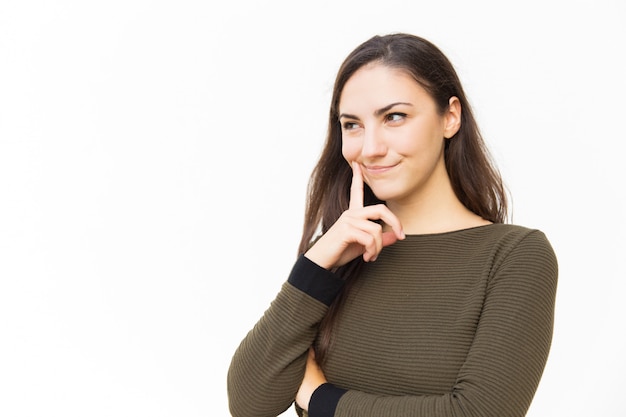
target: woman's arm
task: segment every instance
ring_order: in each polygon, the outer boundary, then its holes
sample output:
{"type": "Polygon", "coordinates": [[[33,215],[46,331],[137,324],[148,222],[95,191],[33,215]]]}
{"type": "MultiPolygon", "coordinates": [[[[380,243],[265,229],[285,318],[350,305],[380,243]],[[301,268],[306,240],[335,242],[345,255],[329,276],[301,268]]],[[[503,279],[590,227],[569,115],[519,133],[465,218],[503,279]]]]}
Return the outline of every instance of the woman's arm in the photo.
{"type": "Polygon", "coordinates": [[[309,417],[344,417],[348,416],[371,417],[467,417],[471,416],[490,417],[520,417],[526,414],[538,385],[547,359],[552,337],[554,307],[557,281],[557,261],[552,249],[542,232],[534,231],[521,240],[499,263],[494,265],[495,272],[488,286],[483,310],[472,346],[458,375],[456,383],[451,392],[443,395],[393,396],[383,396],[352,390],[344,390],[326,383],[312,393],[309,405],[309,417]]]}
{"type": "Polygon", "coordinates": [[[263,316],[246,336],[234,354],[227,376],[227,383],[230,412],[235,417],[275,417],[287,409],[293,402],[303,378],[308,349],[312,345],[320,322],[332,301],[344,283],[332,273],[318,266],[302,256],[296,262],[286,283],[263,316]]]}

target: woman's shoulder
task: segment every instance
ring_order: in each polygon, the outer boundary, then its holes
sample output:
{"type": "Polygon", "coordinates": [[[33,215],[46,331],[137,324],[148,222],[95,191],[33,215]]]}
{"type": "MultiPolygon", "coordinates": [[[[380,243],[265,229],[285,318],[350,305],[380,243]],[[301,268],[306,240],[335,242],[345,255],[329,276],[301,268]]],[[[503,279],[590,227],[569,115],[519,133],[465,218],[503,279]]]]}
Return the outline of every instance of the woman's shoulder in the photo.
{"type": "Polygon", "coordinates": [[[406,235],[412,239],[419,241],[425,240],[430,242],[433,241],[441,241],[447,243],[454,241],[464,244],[478,244],[483,243],[488,244],[502,241],[511,243],[525,239],[545,241],[548,242],[546,235],[540,230],[520,225],[507,223],[492,223],[490,224],[471,227],[439,233],[406,235]]]}
{"type": "Polygon", "coordinates": [[[511,223],[494,223],[440,233],[417,235],[407,235],[407,239],[397,247],[424,252],[434,251],[438,253],[442,250],[446,253],[453,253],[458,255],[467,253],[473,256],[488,256],[493,259],[505,257],[512,253],[526,252],[530,257],[535,253],[542,255],[548,254],[553,256],[553,249],[545,233],[538,229],[511,223]]]}
{"type": "Polygon", "coordinates": [[[547,236],[542,230],[525,226],[513,224],[492,224],[489,228],[484,230],[486,239],[492,247],[494,251],[495,258],[512,258],[522,260],[531,263],[536,263],[549,264],[556,268],[557,261],[555,252],[547,236]]]}
{"type": "Polygon", "coordinates": [[[511,223],[494,223],[476,227],[460,230],[441,235],[442,244],[457,246],[473,253],[486,255],[495,261],[514,255],[519,255],[529,259],[549,257],[555,260],[555,254],[548,238],[544,232],[538,229],[511,223]]]}
{"type": "Polygon", "coordinates": [[[480,237],[480,240],[485,240],[493,242],[500,242],[504,244],[516,246],[521,244],[525,245],[529,244],[533,245],[550,246],[549,240],[545,233],[539,229],[516,224],[504,223],[496,223],[467,230],[474,231],[474,238],[480,237]]]}

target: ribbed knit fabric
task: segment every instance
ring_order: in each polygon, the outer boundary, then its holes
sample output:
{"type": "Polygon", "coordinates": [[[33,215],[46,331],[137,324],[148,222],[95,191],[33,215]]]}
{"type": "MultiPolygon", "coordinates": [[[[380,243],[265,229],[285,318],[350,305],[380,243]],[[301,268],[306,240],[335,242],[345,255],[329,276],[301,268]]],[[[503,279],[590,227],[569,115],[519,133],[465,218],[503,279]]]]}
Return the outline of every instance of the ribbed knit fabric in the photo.
{"type": "MultiPolygon", "coordinates": [[[[520,417],[525,415],[541,377],[550,348],[557,277],[557,258],[542,232],[511,225],[492,225],[441,234],[412,235],[384,249],[375,262],[368,263],[348,295],[333,333],[334,339],[323,370],[329,382],[347,392],[339,397],[336,390],[321,390],[311,401],[333,402],[322,406],[310,405],[312,410],[334,410],[334,416],[437,417],[520,417]]],[[[293,399],[301,381],[308,346],[325,311],[326,305],[287,283],[264,317],[244,341],[234,357],[229,374],[229,397],[233,416],[268,417],[278,415],[259,410],[254,399],[260,396],[284,410],[293,399]],[[272,320],[273,310],[281,310],[286,298],[300,298],[301,307],[290,317],[282,315],[279,320],[272,320]],[[271,334],[279,350],[258,341],[261,333],[271,334]],[[255,356],[257,360],[252,368],[240,359],[244,356],[255,356]],[[275,375],[283,375],[280,386],[275,384],[275,375]],[[243,378],[253,382],[242,389],[243,378]],[[288,370],[293,379],[288,382],[284,375],[288,370]],[[293,351],[285,358],[288,344],[293,351]]],[[[316,280],[333,280],[308,264],[312,272],[300,267],[298,281],[314,275],[316,280]]]]}

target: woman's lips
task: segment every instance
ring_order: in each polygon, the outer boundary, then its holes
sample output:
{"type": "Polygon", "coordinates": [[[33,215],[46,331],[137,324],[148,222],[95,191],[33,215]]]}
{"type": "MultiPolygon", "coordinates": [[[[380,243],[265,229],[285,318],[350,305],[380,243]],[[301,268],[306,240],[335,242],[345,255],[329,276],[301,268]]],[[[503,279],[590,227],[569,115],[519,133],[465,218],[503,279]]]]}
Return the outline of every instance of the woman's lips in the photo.
{"type": "Polygon", "coordinates": [[[398,165],[396,164],[392,164],[394,165],[364,165],[364,168],[368,173],[373,174],[382,174],[387,172],[396,166],[398,165]]]}

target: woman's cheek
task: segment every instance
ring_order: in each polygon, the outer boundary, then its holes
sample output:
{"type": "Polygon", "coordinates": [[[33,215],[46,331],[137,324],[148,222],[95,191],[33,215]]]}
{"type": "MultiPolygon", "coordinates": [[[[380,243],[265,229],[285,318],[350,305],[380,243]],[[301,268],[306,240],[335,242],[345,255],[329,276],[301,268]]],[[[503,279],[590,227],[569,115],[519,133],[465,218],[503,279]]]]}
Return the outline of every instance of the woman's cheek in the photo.
{"type": "Polygon", "coordinates": [[[342,144],[342,154],[345,159],[349,162],[353,161],[357,159],[360,153],[360,147],[356,141],[344,141],[342,144]]]}

